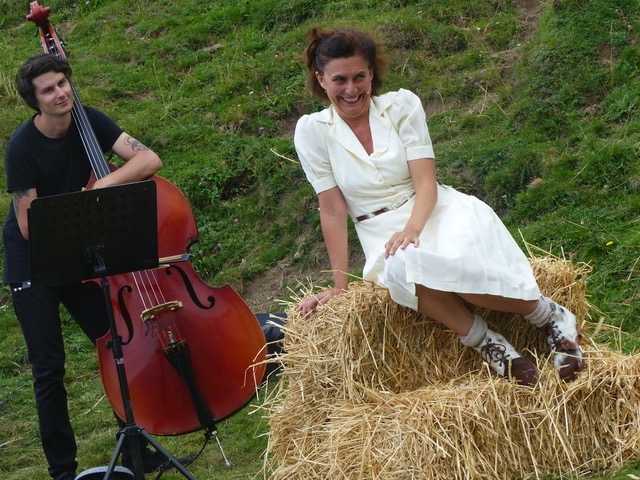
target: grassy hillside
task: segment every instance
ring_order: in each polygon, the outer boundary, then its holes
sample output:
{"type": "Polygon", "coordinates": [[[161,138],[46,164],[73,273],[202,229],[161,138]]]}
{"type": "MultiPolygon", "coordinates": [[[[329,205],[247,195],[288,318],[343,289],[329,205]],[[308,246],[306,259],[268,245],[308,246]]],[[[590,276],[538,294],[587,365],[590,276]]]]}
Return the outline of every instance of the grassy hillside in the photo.
{"type": "MultiPolygon", "coordinates": [[[[285,273],[263,290],[281,292],[305,279],[304,273],[325,269],[316,202],[295,158],[291,135],[298,116],[323,107],[303,91],[305,74],[300,58],[309,26],[355,26],[370,30],[389,46],[392,62],[386,89],[409,88],[424,99],[442,181],[487,200],[501,215],[516,237],[545,251],[592,265],[588,289],[592,301],[606,322],[621,328],[625,352],[639,348],[640,310],[640,5],[637,0],[442,0],[420,1],[398,0],[137,0],[50,0],[51,20],[67,44],[76,84],[84,103],[104,109],[130,133],[161,154],[166,168],[160,173],[181,188],[192,204],[199,225],[200,242],[192,248],[199,273],[211,284],[230,283],[241,293],[273,268],[285,273]]],[[[36,432],[29,371],[19,329],[3,292],[0,307],[0,470],[3,479],[45,479],[36,432]]],[[[83,468],[107,462],[115,433],[97,376],[95,356],[80,333],[69,324],[69,384],[73,394],[83,468]]],[[[30,7],[27,0],[0,0],[0,153],[13,129],[31,114],[18,97],[12,80],[25,58],[41,51],[35,25],[23,19],[30,7]]],[[[215,447],[209,447],[192,471],[199,478],[249,479],[260,471],[265,426],[249,407],[220,426],[223,441],[235,464],[231,471],[222,466],[215,447]]],[[[181,453],[193,454],[202,439],[197,434],[163,440],[181,453]]],[[[624,471],[596,478],[619,479],[640,474],[640,468],[630,464],[624,471]]],[[[0,215],[7,211],[8,196],[0,197],[0,215]]]]}

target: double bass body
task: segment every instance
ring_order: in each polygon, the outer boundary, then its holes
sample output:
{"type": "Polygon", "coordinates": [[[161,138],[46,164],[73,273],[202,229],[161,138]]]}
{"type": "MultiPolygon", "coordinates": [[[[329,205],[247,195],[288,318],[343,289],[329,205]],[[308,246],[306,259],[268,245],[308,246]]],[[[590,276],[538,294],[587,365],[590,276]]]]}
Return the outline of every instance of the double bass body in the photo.
{"type": "MultiPolygon", "coordinates": [[[[112,306],[122,346],[131,403],[136,422],[150,433],[160,435],[176,435],[209,427],[235,413],[251,400],[264,375],[266,354],[265,339],[258,321],[243,299],[229,286],[211,287],[199,277],[188,258],[162,265],[153,271],[136,272],[109,277],[112,306]]],[[[157,187],[159,258],[180,257],[197,238],[197,231],[190,206],[180,191],[171,183],[159,177],[154,177],[157,187]]],[[[119,383],[108,335],[98,340],[98,351],[103,385],[114,410],[123,419],[125,415],[119,383]]]]}

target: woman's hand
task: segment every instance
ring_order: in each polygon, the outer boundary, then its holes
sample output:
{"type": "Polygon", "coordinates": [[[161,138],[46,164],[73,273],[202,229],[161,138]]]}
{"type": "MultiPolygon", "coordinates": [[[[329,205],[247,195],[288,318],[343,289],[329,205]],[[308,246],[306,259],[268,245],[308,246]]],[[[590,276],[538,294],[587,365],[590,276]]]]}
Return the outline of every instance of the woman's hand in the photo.
{"type": "Polygon", "coordinates": [[[419,234],[408,230],[404,230],[401,232],[397,232],[392,235],[390,240],[385,244],[385,259],[394,254],[399,248],[404,250],[410,244],[414,244],[415,248],[419,246],[419,234]]]}
{"type": "Polygon", "coordinates": [[[298,305],[295,310],[302,313],[305,317],[315,312],[316,308],[326,303],[334,296],[344,292],[344,290],[333,288],[333,289],[321,292],[317,294],[307,297],[301,301],[298,305]]]}
{"type": "Polygon", "coordinates": [[[415,247],[419,247],[419,236],[423,230],[435,207],[437,200],[437,188],[435,162],[434,158],[425,158],[409,161],[408,164],[416,196],[410,217],[402,231],[394,233],[385,245],[385,258],[394,255],[398,249],[405,249],[412,243],[415,247]]]}

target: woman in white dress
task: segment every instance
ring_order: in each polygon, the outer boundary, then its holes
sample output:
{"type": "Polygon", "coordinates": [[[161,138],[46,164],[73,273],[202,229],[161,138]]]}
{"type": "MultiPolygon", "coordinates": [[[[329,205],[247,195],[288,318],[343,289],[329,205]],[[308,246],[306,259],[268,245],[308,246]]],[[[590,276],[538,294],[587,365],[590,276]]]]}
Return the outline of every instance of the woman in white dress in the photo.
{"type": "Polygon", "coordinates": [[[456,332],[464,345],[474,348],[497,373],[525,385],[534,384],[539,372],[534,363],[519,354],[502,335],[489,330],[484,319],[470,310],[467,304],[523,315],[525,319],[544,330],[549,345],[555,353],[554,364],[563,380],[572,380],[583,365],[575,317],[571,312],[541,295],[529,263],[519,247],[492,209],[476,198],[439,184],[436,179],[435,157],[421,100],[407,89],[378,95],[387,62],[380,45],[364,32],[351,29],[325,30],[312,29],[304,55],[308,70],[307,87],[315,96],[332,102],[328,109],[300,118],[295,131],[295,147],[307,177],[318,197],[322,229],[333,274],[334,288],[306,298],[296,308],[305,315],[348,289],[348,217],[352,218],[366,258],[363,277],[389,289],[392,299],[437,321],[456,332]]]}

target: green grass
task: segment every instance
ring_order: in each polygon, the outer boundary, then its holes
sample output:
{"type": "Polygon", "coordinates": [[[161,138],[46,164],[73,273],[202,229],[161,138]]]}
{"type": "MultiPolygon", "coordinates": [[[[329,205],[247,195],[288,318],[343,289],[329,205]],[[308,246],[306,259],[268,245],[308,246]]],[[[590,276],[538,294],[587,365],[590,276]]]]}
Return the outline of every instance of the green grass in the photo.
{"type": "MultiPolygon", "coordinates": [[[[590,299],[609,323],[621,328],[625,352],[638,351],[640,330],[640,9],[637,0],[566,0],[536,4],[511,0],[341,0],[142,0],[134,3],[120,0],[50,0],[51,20],[67,43],[76,84],[84,103],[104,109],[130,133],[161,154],[166,168],[160,173],[178,186],[192,203],[201,238],[192,250],[197,271],[211,284],[229,283],[239,289],[275,265],[292,264],[301,270],[315,268],[322,247],[316,201],[295,159],[291,136],[298,116],[323,107],[304,92],[305,73],[300,58],[309,26],[350,26],[369,29],[389,46],[392,59],[387,89],[408,88],[420,95],[427,109],[441,180],[487,200],[501,215],[516,237],[552,253],[592,265],[588,283],[590,299]]],[[[30,375],[22,338],[5,291],[0,298],[0,477],[10,480],[45,479],[44,461],[38,442],[30,375]]],[[[107,463],[114,444],[114,424],[100,384],[95,353],[71,321],[67,326],[70,403],[79,440],[81,469],[107,463]]],[[[25,58],[41,51],[34,25],[24,20],[29,1],[0,0],[0,152],[13,129],[31,114],[18,97],[12,80],[25,58]]],[[[234,467],[226,468],[215,445],[209,445],[191,470],[198,479],[250,479],[260,475],[268,428],[260,413],[250,406],[220,424],[220,437],[234,467]]],[[[159,439],[176,455],[193,455],[201,447],[201,433],[159,439]]],[[[631,463],[619,471],[590,478],[620,480],[640,476],[640,464],[631,463]]],[[[0,198],[0,215],[7,211],[7,195],[0,198]]],[[[288,278],[282,282],[293,286],[300,279],[288,278]]]]}

